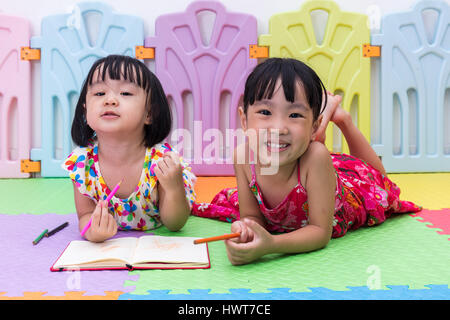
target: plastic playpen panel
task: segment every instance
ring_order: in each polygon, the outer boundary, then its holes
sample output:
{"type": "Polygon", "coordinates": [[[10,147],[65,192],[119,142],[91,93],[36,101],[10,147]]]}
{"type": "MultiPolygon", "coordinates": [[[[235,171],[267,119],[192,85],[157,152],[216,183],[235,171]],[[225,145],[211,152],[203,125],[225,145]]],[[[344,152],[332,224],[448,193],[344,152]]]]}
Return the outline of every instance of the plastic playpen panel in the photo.
{"type": "Polygon", "coordinates": [[[109,54],[121,54],[134,56],[135,46],[143,44],[144,36],[143,20],[139,17],[117,14],[113,12],[111,7],[101,2],[81,2],[74,6],[72,13],[49,16],[43,18],[41,26],[41,36],[31,38],[31,48],[41,48],[41,127],[42,135],[40,148],[31,149],[31,160],[41,160],[41,176],[46,177],[67,176],[60,166],[62,162],[69,154],[73,148],[70,132],[75,107],[83,81],[94,61],[109,54]]]}
{"type": "MultiPolygon", "coordinates": [[[[316,71],[328,90],[343,94],[342,108],[353,113],[357,112],[357,125],[366,138],[370,141],[370,58],[363,58],[362,51],[363,44],[370,43],[370,31],[368,25],[368,16],[361,14],[341,11],[337,4],[332,1],[306,1],[299,10],[272,15],[269,21],[269,34],[259,36],[259,46],[269,46],[269,57],[289,57],[298,59],[306,63],[316,71]],[[327,13],[328,17],[322,42],[317,41],[313,22],[312,13],[318,11],[327,13]]],[[[327,130],[326,146],[330,149],[334,146],[339,146],[339,151],[348,152],[348,147],[341,134],[341,141],[333,141],[333,125],[330,125],[327,130]]]]}
{"type": "Polygon", "coordinates": [[[155,36],[146,38],[145,47],[155,47],[155,72],[162,84],[166,94],[171,102],[172,112],[174,116],[174,127],[169,140],[190,164],[197,175],[234,175],[231,159],[233,150],[235,129],[241,127],[237,120],[237,108],[244,91],[245,80],[257,63],[256,59],[249,58],[249,44],[257,44],[257,21],[252,15],[228,12],[221,3],[213,1],[197,1],[190,4],[185,12],[163,15],[157,18],[155,26],[155,36]],[[205,12],[212,16],[209,21],[212,26],[207,26],[207,19],[201,17],[205,12]]]}
{"type": "Polygon", "coordinates": [[[17,17],[0,14],[0,178],[20,178],[29,177],[29,173],[21,173],[20,166],[21,159],[30,159],[31,135],[31,88],[30,61],[20,60],[20,55],[21,47],[25,47],[29,46],[30,30],[29,22],[25,19],[17,17]]]}
{"type": "Polygon", "coordinates": [[[423,1],[416,4],[413,10],[384,16],[381,22],[381,33],[373,36],[372,44],[381,46],[381,137],[380,142],[373,146],[381,157],[387,172],[423,172],[450,171],[450,105],[450,8],[444,1],[423,1]],[[433,21],[432,15],[436,24],[427,29],[425,21],[433,21]]]}

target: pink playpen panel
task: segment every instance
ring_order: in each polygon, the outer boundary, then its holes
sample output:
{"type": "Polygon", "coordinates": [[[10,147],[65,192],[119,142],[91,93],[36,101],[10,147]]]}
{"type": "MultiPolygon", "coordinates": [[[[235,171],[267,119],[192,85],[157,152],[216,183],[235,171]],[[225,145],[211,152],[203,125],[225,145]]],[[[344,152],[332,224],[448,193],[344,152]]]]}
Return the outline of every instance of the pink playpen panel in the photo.
{"type": "Polygon", "coordinates": [[[25,61],[20,59],[20,51],[22,46],[29,46],[30,32],[29,22],[22,18],[0,14],[0,178],[12,178],[29,177],[29,173],[22,173],[20,170],[20,163],[22,159],[29,159],[31,138],[31,94],[30,61],[25,61]]]}
{"type": "Polygon", "coordinates": [[[174,117],[174,130],[168,139],[191,165],[194,172],[198,175],[234,175],[231,160],[233,149],[237,143],[236,132],[232,130],[240,127],[237,118],[237,108],[244,91],[245,80],[257,63],[256,59],[249,58],[249,45],[257,43],[257,21],[252,15],[228,12],[221,3],[214,1],[197,1],[190,4],[185,12],[163,15],[157,18],[155,28],[155,36],[146,38],[144,46],[155,48],[155,71],[162,84],[171,104],[174,117]],[[209,27],[201,15],[206,12],[212,15],[209,27]]]}

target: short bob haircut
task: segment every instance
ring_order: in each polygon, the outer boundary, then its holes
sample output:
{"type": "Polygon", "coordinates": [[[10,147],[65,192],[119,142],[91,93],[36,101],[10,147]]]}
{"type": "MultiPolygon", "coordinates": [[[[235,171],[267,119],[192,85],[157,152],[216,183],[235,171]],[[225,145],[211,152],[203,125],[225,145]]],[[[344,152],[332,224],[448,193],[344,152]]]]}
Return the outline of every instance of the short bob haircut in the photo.
{"type": "Polygon", "coordinates": [[[314,70],[299,60],[288,58],[270,58],[256,66],[246,80],[243,100],[244,106],[244,113],[247,114],[248,106],[253,104],[257,101],[264,99],[271,99],[273,95],[278,78],[281,78],[282,85],[286,99],[293,104],[295,97],[296,83],[300,82],[303,86],[308,103],[313,112],[313,121],[317,120],[322,111],[322,96],[324,93],[325,101],[324,106],[326,106],[326,90],[324,85],[314,70]]]}
{"type": "Polygon", "coordinates": [[[151,147],[158,143],[162,142],[170,133],[172,122],[171,113],[167,99],[161,84],[157,77],[148,69],[146,65],[138,60],[128,56],[116,55],[110,55],[96,61],[92,66],[84,82],[76,107],[71,132],[72,138],[75,144],[82,147],[86,147],[90,141],[96,137],[94,130],[87,123],[85,106],[88,87],[92,85],[93,81],[98,79],[105,80],[106,76],[113,80],[127,80],[135,84],[146,91],[146,107],[151,116],[151,121],[149,125],[144,125],[144,140],[143,142],[146,147],[151,147]],[[98,69],[98,78],[94,79],[94,73],[98,69]]]}

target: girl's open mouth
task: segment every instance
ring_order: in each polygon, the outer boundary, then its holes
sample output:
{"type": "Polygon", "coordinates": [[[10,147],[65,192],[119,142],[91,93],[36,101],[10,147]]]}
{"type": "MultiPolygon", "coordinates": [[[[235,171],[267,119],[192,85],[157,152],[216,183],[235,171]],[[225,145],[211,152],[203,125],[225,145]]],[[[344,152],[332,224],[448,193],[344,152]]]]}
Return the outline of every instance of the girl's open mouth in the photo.
{"type": "Polygon", "coordinates": [[[274,152],[281,152],[287,149],[290,145],[289,143],[275,143],[267,142],[266,145],[269,150],[269,151],[274,152]]]}

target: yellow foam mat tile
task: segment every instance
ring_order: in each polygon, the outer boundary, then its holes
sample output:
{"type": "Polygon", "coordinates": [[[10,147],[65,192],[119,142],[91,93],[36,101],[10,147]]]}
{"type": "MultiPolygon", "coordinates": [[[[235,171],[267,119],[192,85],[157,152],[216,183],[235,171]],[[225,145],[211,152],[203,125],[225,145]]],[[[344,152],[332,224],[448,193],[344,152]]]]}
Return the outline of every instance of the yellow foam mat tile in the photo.
{"type": "Polygon", "coordinates": [[[414,173],[410,174],[388,174],[388,177],[400,187],[401,191],[400,198],[404,200],[412,201],[426,209],[435,210],[450,208],[450,173],[414,173]]]}

